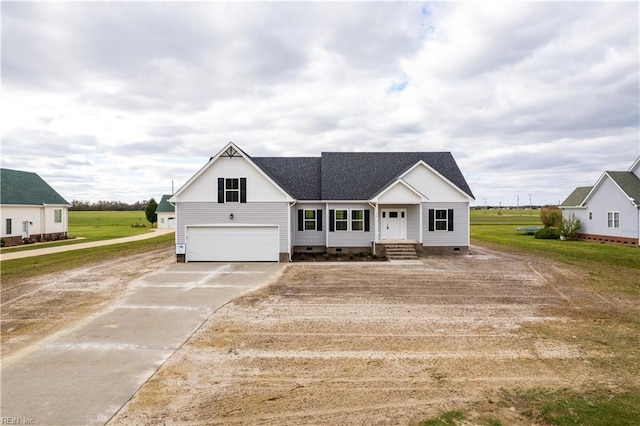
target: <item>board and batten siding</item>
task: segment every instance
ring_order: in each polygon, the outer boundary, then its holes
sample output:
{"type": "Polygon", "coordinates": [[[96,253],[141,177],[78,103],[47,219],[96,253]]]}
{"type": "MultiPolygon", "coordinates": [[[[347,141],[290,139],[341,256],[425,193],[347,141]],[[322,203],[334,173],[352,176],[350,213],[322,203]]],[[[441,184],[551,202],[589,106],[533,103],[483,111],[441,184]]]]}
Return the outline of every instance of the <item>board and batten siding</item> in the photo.
{"type": "Polygon", "coordinates": [[[291,213],[293,234],[293,246],[324,246],[326,242],[327,221],[328,215],[325,209],[325,204],[315,203],[317,204],[298,204],[293,208],[291,213]],[[322,231],[312,230],[298,231],[298,210],[322,210],[322,231]]]}
{"type": "Polygon", "coordinates": [[[423,204],[423,246],[430,247],[469,247],[469,202],[450,202],[442,203],[428,202],[423,204]],[[454,227],[454,231],[429,231],[429,209],[453,209],[454,215],[453,223],[454,227]]]}
{"type": "Polygon", "coordinates": [[[421,193],[430,200],[438,200],[438,202],[461,202],[468,201],[468,197],[457,190],[451,184],[423,165],[418,165],[405,176],[402,179],[421,193]]]}
{"type": "MultiPolygon", "coordinates": [[[[617,237],[638,238],[638,208],[633,206],[630,201],[611,179],[606,177],[601,183],[597,190],[587,202],[587,208],[575,216],[581,219],[582,225],[581,233],[588,234],[613,236],[617,237]],[[609,228],[607,212],[620,212],[620,217],[619,228],[609,228]],[[588,213],[590,210],[593,214],[592,220],[588,220],[588,213]]],[[[571,210],[567,209],[568,214],[571,210]]]]}
{"type": "Polygon", "coordinates": [[[258,202],[274,202],[287,200],[287,196],[252,165],[245,158],[239,157],[230,158],[226,157],[219,157],[216,161],[191,183],[178,197],[178,202],[217,202],[218,192],[218,178],[247,178],[246,189],[247,203],[258,202]]]}
{"type": "Polygon", "coordinates": [[[370,210],[370,231],[329,231],[329,212],[326,213],[327,219],[326,224],[327,228],[328,242],[327,247],[371,247],[372,241],[374,241],[374,209],[367,203],[342,204],[337,203],[328,205],[329,210],[349,210],[349,229],[350,229],[351,210],[370,210]]]}
{"type": "Polygon", "coordinates": [[[179,202],[177,211],[176,242],[178,244],[188,243],[185,239],[185,226],[190,225],[216,225],[220,226],[226,224],[237,226],[243,224],[266,224],[279,226],[279,249],[281,253],[289,253],[288,238],[290,226],[288,219],[288,203],[226,203],[222,204],[206,202],[179,202]],[[233,219],[228,218],[233,213],[233,219]]]}

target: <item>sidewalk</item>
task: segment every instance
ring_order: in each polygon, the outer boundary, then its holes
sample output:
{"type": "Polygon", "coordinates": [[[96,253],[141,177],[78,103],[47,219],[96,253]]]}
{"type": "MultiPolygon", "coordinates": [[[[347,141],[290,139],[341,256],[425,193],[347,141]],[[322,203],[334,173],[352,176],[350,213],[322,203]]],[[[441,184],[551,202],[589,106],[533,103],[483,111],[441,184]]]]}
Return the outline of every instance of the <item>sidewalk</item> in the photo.
{"type": "Polygon", "coordinates": [[[143,240],[171,233],[175,232],[175,229],[153,229],[151,232],[130,237],[128,237],[83,243],[74,244],[30,250],[23,251],[12,253],[4,253],[0,254],[0,259],[1,261],[25,258],[49,254],[89,248],[125,243],[135,241],[143,240]]]}

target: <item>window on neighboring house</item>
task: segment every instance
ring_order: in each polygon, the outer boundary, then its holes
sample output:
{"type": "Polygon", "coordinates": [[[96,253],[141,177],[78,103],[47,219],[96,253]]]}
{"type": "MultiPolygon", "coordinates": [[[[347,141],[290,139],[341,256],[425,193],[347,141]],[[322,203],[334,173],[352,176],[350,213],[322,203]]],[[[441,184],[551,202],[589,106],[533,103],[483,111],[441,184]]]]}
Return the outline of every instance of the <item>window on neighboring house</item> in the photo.
{"type": "Polygon", "coordinates": [[[246,178],[218,178],[218,203],[247,203],[246,184],[246,178]]]}
{"type": "Polygon", "coordinates": [[[351,213],[351,230],[354,231],[364,231],[364,210],[352,210],[351,213]]]}
{"type": "Polygon", "coordinates": [[[335,210],[335,230],[338,231],[347,231],[348,229],[348,211],[346,210],[335,210]]]}
{"type": "Polygon", "coordinates": [[[160,219],[161,223],[164,223],[164,218],[162,218],[160,219]]]}
{"type": "Polygon", "coordinates": [[[429,231],[454,231],[454,209],[429,209],[428,213],[429,215],[429,231]]]}
{"type": "Polygon", "coordinates": [[[607,224],[608,228],[619,228],[620,214],[619,212],[608,212],[607,214],[608,222],[607,224]]]}
{"type": "Polygon", "coordinates": [[[55,209],[54,212],[54,222],[57,223],[61,223],[62,221],[62,209],[55,209]]]}
{"type": "Polygon", "coordinates": [[[590,211],[588,214],[589,221],[590,219],[591,221],[593,217],[593,213],[590,211]]]}
{"type": "Polygon", "coordinates": [[[8,218],[6,220],[6,233],[7,235],[11,235],[12,233],[12,219],[8,218]]]}

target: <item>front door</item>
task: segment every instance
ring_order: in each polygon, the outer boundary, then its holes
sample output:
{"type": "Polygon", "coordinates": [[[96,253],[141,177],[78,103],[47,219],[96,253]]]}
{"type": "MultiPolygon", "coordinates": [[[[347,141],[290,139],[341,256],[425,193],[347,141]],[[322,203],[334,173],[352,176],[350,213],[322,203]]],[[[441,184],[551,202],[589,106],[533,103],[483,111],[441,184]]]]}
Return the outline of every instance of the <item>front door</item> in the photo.
{"type": "Polygon", "coordinates": [[[22,224],[22,236],[23,240],[26,239],[28,239],[30,235],[29,234],[29,221],[23,221],[22,224]]]}
{"type": "Polygon", "coordinates": [[[406,209],[382,209],[380,222],[381,224],[381,240],[406,240],[407,236],[406,223],[406,209]]]}

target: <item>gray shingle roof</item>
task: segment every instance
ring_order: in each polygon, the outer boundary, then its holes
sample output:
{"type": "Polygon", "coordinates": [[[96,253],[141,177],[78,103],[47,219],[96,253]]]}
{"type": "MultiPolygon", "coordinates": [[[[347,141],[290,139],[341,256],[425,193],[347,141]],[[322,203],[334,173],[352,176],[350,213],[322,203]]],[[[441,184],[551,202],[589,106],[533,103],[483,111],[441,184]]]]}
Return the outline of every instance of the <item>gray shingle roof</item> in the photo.
{"type": "Polygon", "coordinates": [[[370,199],[392,182],[396,178],[421,160],[441,174],[469,196],[474,196],[450,152],[405,152],[347,153],[329,152],[319,157],[252,157],[253,161],[268,175],[294,198],[300,200],[366,200],[370,199]]]}
{"type": "Polygon", "coordinates": [[[562,202],[561,206],[569,207],[573,207],[580,206],[593,187],[578,187],[562,202]]]}
{"type": "Polygon", "coordinates": [[[160,202],[157,207],[156,212],[157,213],[174,213],[175,211],[175,207],[168,201],[171,196],[172,195],[162,195],[161,201],[160,202]]]}
{"type": "Polygon", "coordinates": [[[45,204],[54,205],[64,205],[69,203],[38,175],[35,173],[2,168],[0,171],[0,204],[5,205],[36,205],[41,206],[45,204]]]}
{"type": "Polygon", "coordinates": [[[629,172],[609,171],[605,173],[607,173],[611,178],[624,192],[628,196],[633,199],[636,205],[640,205],[640,178],[633,173],[629,172]]]}

